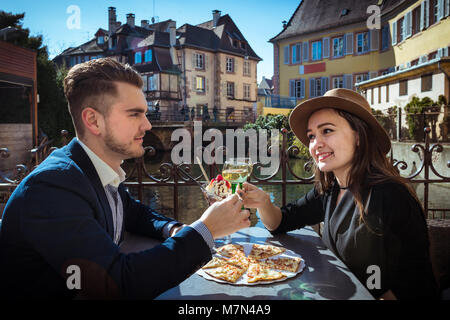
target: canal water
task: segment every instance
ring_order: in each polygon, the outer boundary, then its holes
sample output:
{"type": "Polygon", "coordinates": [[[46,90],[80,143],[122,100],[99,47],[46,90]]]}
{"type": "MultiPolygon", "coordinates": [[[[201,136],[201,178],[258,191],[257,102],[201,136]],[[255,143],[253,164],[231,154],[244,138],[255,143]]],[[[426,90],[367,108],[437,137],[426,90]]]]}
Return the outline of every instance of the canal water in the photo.
{"type": "MultiPolygon", "coordinates": [[[[199,187],[194,185],[189,186],[182,186],[178,188],[178,221],[189,224],[198,219],[207,208],[207,204],[199,187]]],[[[173,187],[169,186],[145,186],[143,193],[143,203],[150,206],[154,210],[172,218],[174,217],[173,204],[174,198],[173,187]]],[[[160,170],[164,171],[164,163],[171,163],[170,152],[164,152],[158,151],[154,157],[145,157],[145,170],[152,176],[159,179],[164,175],[160,170]]],[[[287,202],[293,201],[301,197],[312,188],[312,184],[304,185],[287,185],[287,202]]],[[[281,186],[265,185],[258,186],[269,194],[273,203],[279,207],[282,203],[282,195],[281,186]]],[[[289,164],[293,172],[298,176],[304,178],[308,177],[312,174],[304,170],[305,160],[291,158],[289,164]]],[[[127,181],[137,181],[137,175],[133,172],[134,160],[130,160],[125,162],[122,166],[127,173],[127,181]]],[[[196,177],[202,175],[201,170],[198,165],[192,165],[192,171],[191,176],[196,177]]],[[[250,220],[254,226],[257,222],[257,216],[253,210],[250,220]]],[[[281,180],[281,169],[280,171],[270,180],[281,180]]],[[[129,188],[130,193],[137,198],[137,191],[133,188],[129,188]]],[[[288,169],[287,180],[294,179],[288,169]]],[[[149,177],[144,177],[142,181],[151,181],[149,177]]],[[[205,171],[209,174],[207,166],[205,171]]],[[[219,170],[223,165],[218,165],[219,170]]],[[[268,176],[261,176],[262,179],[268,176]]]]}

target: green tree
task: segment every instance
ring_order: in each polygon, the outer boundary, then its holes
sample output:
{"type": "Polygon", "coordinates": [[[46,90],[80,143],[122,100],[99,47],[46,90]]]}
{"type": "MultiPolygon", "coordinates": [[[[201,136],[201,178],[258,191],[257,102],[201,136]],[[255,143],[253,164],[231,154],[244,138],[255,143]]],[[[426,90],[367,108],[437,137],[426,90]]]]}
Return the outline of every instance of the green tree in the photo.
{"type": "MultiPolygon", "coordinates": [[[[39,95],[38,114],[38,124],[39,130],[41,130],[51,138],[55,138],[59,141],[61,130],[65,129],[69,131],[69,134],[74,135],[74,130],[70,115],[68,111],[67,104],[63,91],[63,80],[67,70],[63,69],[59,70],[55,64],[49,59],[47,46],[43,44],[43,35],[31,36],[29,28],[23,28],[23,21],[25,13],[14,14],[0,10],[0,30],[9,26],[19,30],[13,39],[7,41],[16,45],[36,51],[37,55],[37,90],[39,95]]],[[[11,106],[17,102],[17,95],[9,95],[10,101],[1,101],[10,110],[15,109],[11,106]]],[[[19,119],[15,116],[16,122],[29,122],[29,111],[28,114],[19,115],[19,119]]]]}
{"type": "Polygon", "coordinates": [[[409,133],[412,138],[417,141],[420,141],[424,139],[424,127],[429,126],[432,130],[432,140],[435,141],[437,140],[436,128],[438,116],[441,107],[439,103],[432,100],[431,98],[427,97],[420,99],[417,97],[413,97],[409,103],[405,106],[405,110],[407,114],[406,119],[407,120],[409,133]]]}
{"type": "MultiPolygon", "coordinates": [[[[275,129],[280,130],[284,128],[288,130],[287,137],[287,147],[294,145],[299,148],[299,154],[296,156],[303,158],[309,158],[309,152],[307,147],[306,147],[299,141],[291,130],[289,123],[289,118],[291,110],[288,115],[276,114],[277,115],[270,114],[263,116],[259,116],[255,122],[256,123],[248,123],[244,126],[244,130],[253,129],[257,130],[260,129],[272,130],[275,129]]],[[[280,140],[282,137],[280,134],[280,140]]],[[[280,147],[282,142],[280,141],[280,147]]]]}

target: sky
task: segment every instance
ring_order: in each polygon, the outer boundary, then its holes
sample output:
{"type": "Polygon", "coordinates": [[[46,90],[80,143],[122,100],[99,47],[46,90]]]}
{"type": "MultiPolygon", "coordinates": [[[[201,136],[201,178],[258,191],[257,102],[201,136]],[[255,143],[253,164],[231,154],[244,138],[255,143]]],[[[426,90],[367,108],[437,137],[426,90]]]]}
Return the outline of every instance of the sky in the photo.
{"type": "Polygon", "coordinates": [[[140,20],[150,20],[153,16],[160,21],[171,19],[176,21],[178,28],[186,23],[196,25],[212,19],[212,11],[216,9],[221,11],[222,15],[229,14],[252,48],[264,60],[258,63],[258,69],[257,82],[261,81],[262,77],[271,78],[273,74],[273,45],[268,41],[282,30],[282,21],[287,20],[288,22],[301,0],[229,0],[223,1],[201,0],[147,0],[117,1],[95,0],[62,0],[58,1],[42,0],[0,0],[0,10],[15,13],[25,13],[22,27],[30,29],[31,35],[43,34],[44,44],[48,46],[50,58],[54,57],[70,46],[77,46],[93,38],[98,28],[108,29],[108,6],[116,7],[117,20],[126,23],[126,13],[134,13],[136,24],[140,25],[140,20]],[[74,18],[79,7],[79,25],[74,18]]]}

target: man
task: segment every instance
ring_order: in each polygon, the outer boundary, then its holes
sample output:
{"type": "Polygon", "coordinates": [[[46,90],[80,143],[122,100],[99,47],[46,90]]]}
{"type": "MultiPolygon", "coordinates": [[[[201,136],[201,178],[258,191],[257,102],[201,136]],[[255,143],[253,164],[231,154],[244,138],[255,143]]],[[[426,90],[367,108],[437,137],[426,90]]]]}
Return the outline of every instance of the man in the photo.
{"type": "Polygon", "coordinates": [[[6,298],[72,298],[78,295],[91,298],[153,298],[182,281],[211,259],[212,240],[249,226],[249,211],[239,211],[243,203],[234,195],[208,208],[197,222],[186,226],[156,213],[131,197],[122,184],[126,176],[120,166],[123,160],[142,156],[144,152],[142,145],[145,132],[152,128],[146,117],[147,103],[141,90],[142,78],[130,66],[121,64],[112,59],[106,58],[82,63],[72,68],[63,82],[77,136],[67,146],[55,151],[38,167],[24,179],[11,196],[5,208],[0,236],[0,295],[6,298]],[[164,240],[159,246],[139,253],[125,254],[119,252],[119,245],[125,231],[164,240]],[[78,270],[80,275],[80,289],[70,289],[70,276],[78,270]]]}

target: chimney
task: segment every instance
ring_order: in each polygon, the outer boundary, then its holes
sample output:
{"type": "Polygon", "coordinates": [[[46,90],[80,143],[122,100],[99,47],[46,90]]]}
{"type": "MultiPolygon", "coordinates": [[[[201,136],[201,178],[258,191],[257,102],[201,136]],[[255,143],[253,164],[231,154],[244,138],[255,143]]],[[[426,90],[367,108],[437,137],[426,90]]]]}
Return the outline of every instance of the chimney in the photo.
{"type": "Polygon", "coordinates": [[[142,28],[146,28],[147,29],[149,25],[149,20],[141,20],[141,26],[142,28]]]}
{"type": "Polygon", "coordinates": [[[114,7],[109,7],[108,10],[108,31],[109,35],[110,35],[116,31],[116,24],[117,26],[116,18],[117,20],[116,12],[116,8],[114,7]]]}
{"type": "Polygon", "coordinates": [[[130,13],[126,15],[127,24],[131,27],[135,27],[135,14],[130,13]]]}
{"type": "Polygon", "coordinates": [[[175,46],[176,42],[176,21],[170,21],[169,24],[169,29],[170,41],[170,45],[171,47],[175,46]]]}
{"type": "Polygon", "coordinates": [[[170,49],[170,53],[173,65],[177,65],[178,64],[177,59],[176,51],[175,47],[176,43],[176,21],[172,21],[172,19],[169,23],[169,29],[170,49]]]}
{"type": "Polygon", "coordinates": [[[218,10],[214,10],[212,11],[213,15],[213,27],[217,27],[217,24],[219,19],[221,15],[221,11],[218,10]]]}
{"type": "Polygon", "coordinates": [[[285,21],[282,21],[283,27],[284,30],[287,26],[287,21],[283,20],[285,21]]]}

